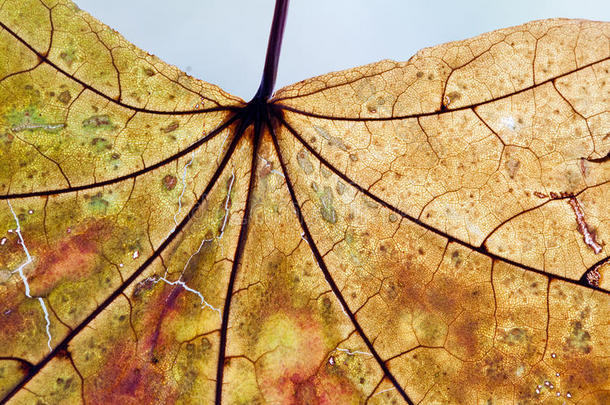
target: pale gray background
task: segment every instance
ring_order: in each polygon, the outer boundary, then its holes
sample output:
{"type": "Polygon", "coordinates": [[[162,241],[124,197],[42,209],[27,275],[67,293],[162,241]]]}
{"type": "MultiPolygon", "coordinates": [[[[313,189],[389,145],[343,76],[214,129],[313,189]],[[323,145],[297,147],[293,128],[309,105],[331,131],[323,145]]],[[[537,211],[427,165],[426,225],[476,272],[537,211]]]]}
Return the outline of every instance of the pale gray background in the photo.
{"type": "MultiPolygon", "coordinates": [[[[292,0],[287,21],[276,89],[303,79],[336,70],[340,70],[388,58],[403,61],[422,48],[450,41],[468,38],[491,30],[520,24],[531,20],[554,17],[581,18],[610,21],[610,0],[515,0],[505,1],[483,0],[425,1],[403,0],[292,0]]],[[[196,77],[218,85],[229,92],[249,101],[259,85],[275,0],[175,0],[171,1],[145,0],[76,0],[77,4],[103,22],[120,32],[131,42],[196,77]]]]}

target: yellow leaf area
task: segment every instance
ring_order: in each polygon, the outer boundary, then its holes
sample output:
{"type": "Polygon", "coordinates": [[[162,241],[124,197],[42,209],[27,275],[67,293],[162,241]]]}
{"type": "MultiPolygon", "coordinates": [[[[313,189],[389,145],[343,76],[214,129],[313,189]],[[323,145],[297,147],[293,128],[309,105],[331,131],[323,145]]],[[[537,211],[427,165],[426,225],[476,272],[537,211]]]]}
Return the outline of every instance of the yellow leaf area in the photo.
{"type": "Polygon", "coordinates": [[[387,61],[306,80],[278,91],[273,99],[246,103],[205,82],[194,79],[129,44],[121,36],[66,1],[17,0],[0,2],[0,402],[15,404],[203,404],[415,404],[602,404],[610,402],[610,263],[607,244],[610,239],[610,26],[604,23],[564,20],[541,21],[423,50],[405,63],[387,61]]]}

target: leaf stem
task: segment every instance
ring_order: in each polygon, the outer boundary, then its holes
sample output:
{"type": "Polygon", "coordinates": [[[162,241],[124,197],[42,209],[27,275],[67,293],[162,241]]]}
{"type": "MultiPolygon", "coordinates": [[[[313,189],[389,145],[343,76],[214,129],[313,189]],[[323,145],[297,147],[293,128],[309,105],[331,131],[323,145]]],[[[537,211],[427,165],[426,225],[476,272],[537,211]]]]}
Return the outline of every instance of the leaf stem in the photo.
{"type": "Polygon", "coordinates": [[[261,83],[254,99],[269,100],[274,88],[279,60],[284,30],[287,15],[289,0],[276,0],[272,25],[269,37],[265,63],[261,83]]]}

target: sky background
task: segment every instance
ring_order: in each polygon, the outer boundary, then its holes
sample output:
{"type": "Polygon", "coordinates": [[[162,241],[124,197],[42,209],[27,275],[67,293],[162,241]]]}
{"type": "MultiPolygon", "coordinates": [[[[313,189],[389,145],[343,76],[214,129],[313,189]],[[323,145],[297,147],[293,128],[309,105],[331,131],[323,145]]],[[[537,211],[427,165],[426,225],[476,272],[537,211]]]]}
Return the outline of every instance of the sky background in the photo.
{"type": "MultiPolygon", "coordinates": [[[[521,24],[532,20],[555,17],[582,18],[610,22],[610,0],[518,0],[504,1],[482,0],[437,1],[385,0],[291,0],[277,78],[276,89],[295,82],[332,71],[345,69],[384,59],[406,60],[421,48],[470,37],[496,29],[521,24]]],[[[259,85],[275,0],[174,0],[170,2],[154,0],[75,0],[80,7],[125,36],[127,40],[196,77],[220,86],[227,91],[246,100],[251,99],[259,85]]]]}

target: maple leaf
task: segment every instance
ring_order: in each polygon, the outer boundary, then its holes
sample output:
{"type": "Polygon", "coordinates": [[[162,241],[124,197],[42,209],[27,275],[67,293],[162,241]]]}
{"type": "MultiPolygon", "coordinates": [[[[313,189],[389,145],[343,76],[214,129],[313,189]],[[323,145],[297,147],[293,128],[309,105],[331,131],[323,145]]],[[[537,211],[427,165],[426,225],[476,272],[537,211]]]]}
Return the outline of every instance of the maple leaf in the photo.
{"type": "Polygon", "coordinates": [[[250,103],[191,77],[140,50],[69,2],[5,1],[0,7],[0,195],[0,390],[3,403],[399,403],[507,403],[556,402],[605,403],[610,402],[608,305],[609,149],[609,24],[577,20],[545,20],[484,34],[476,38],[425,49],[406,62],[385,61],[310,79],[279,90],[272,96],[288,1],[277,1],[261,87],[250,103]]]}

